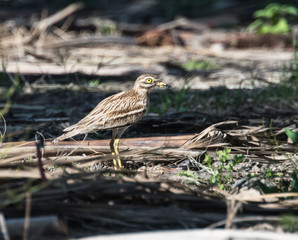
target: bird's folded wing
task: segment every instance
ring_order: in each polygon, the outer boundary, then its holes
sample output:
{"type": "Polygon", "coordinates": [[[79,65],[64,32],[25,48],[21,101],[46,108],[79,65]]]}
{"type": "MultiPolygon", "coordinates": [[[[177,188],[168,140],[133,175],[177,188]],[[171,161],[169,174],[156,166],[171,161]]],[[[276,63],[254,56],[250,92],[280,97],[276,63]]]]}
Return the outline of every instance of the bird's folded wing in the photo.
{"type": "Polygon", "coordinates": [[[64,129],[65,132],[82,129],[82,133],[90,132],[96,130],[101,130],[115,128],[127,125],[130,125],[138,121],[142,118],[146,111],[148,104],[146,99],[140,95],[130,90],[131,91],[122,92],[111,96],[107,98],[102,101],[85,117],[77,123],[64,129]]]}

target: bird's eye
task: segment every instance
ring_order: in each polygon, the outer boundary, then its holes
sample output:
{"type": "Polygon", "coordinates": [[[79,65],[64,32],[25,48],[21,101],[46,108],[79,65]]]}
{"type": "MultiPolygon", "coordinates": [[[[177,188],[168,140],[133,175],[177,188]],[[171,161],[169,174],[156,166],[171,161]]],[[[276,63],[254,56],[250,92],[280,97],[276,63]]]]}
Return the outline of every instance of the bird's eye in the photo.
{"type": "Polygon", "coordinates": [[[152,78],[147,78],[146,81],[148,84],[152,83],[153,79],[152,81],[152,78]]]}

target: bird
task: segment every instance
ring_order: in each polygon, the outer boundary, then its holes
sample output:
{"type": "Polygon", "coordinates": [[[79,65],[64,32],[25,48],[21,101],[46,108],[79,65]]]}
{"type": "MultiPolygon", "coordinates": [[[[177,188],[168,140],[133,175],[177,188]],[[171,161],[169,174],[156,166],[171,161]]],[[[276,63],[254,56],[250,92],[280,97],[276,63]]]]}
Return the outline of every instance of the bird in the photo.
{"type": "Polygon", "coordinates": [[[171,86],[159,80],[158,76],[153,74],[143,74],[137,78],[132,88],[110,96],[101,101],[92,111],[77,123],[68,127],[63,130],[65,133],[58,137],[53,142],[54,144],[59,141],[79,135],[85,134],[85,138],[87,137],[88,133],[101,130],[112,130],[112,136],[109,144],[113,158],[114,169],[119,170],[123,168],[119,154],[119,141],[124,132],[132,125],[142,119],[145,114],[149,104],[150,98],[149,94],[154,87],[167,88],[171,88],[171,86]]]}

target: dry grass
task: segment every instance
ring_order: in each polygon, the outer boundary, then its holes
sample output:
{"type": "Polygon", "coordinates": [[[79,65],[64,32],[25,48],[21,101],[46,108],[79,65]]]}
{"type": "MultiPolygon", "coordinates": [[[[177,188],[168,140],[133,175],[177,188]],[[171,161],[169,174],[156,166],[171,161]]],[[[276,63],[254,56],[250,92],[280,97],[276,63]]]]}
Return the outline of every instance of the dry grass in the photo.
{"type": "MultiPolygon", "coordinates": [[[[131,132],[130,136],[136,136],[139,128],[145,132],[156,132],[160,136],[133,138],[124,138],[120,143],[121,157],[125,166],[122,172],[115,172],[112,168],[110,151],[107,139],[62,142],[57,145],[52,145],[50,138],[54,138],[63,124],[69,121],[74,112],[71,108],[76,107],[75,112],[86,112],[86,105],[78,110],[78,105],[84,103],[91,105],[88,93],[94,93],[93,98],[98,102],[99,90],[107,90],[108,86],[103,84],[98,87],[59,83],[49,83],[43,82],[46,75],[57,73],[80,83],[79,75],[65,76],[66,73],[81,72],[114,78],[116,76],[133,76],[135,72],[148,70],[148,66],[154,65],[159,72],[162,65],[171,61],[172,53],[185,56],[193,52],[180,48],[160,48],[156,50],[134,46],[135,39],[86,35],[68,31],[69,18],[61,28],[51,25],[81,7],[78,4],[73,6],[57,14],[45,18],[28,27],[20,26],[15,27],[12,33],[6,25],[0,25],[0,43],[3,74],[7,74],[9,82],[14,82],[19,73],[19,64],[22,71],[20,77],[24,84],[24,96],[16,97],[13,102],[0,103],[0,108],[6,109],[9,104],[10,113],[3,118],[1,130],[1,140],[7,141],[0,144],[0,210],[7,219],[23,218],[26,210],[26,223],[28,228],[28,219],[43,215],[56,215],[68,228],[68,236],[74,237],[98,234],[168,229],[211,228],[220,227],[245,229],[262,228],[262,223],[266,222],[273,231],[281,230],[278,224],[282,214],[298,214],[298,195],[296,190],[297,184],[292,186],[281,186],[291,182],[298,163],[296,146],[288,142],[284,129],[298,130],[296,103],[278,101],[271,105],[263,104],[263,109],[249,104],[239,107],[236,113],[228,106],[218,110],[213,97],[204,103],[209,108],[201,112],[195,111],[183,112],[175,111],[162,116],[151,114],[131,132]],[[232,171],[233,185],[229,191],[220,190],[219,185],[210,183],[202,161],[206,154],[212,156],[212,162],[218,162],[217,150],[231,148],[231,156],[243,153],[244,161],[232,171]],[[9,141],[27,135],[32,140],[35,132],[41,130],[46,137],[45,148],[35,146],[43,140],[17,142],[9,141]],[[26,73],[40,73],[40,79],[31,82],[26,80],[26,73]],[[268,193],[264,191],[263,185],[269,188],[272,184],[277,188],[268,193]],[[185,171],[197,174],[190,177],[178,176],[185,171]],[[276,174],[272,178],[266,177],[267,169],[276,174]],[[221,122],[226,118],[238,120],[221,122]],[[63,104],[67,107],[63,110],[59,109],[63,104]],[[42,150],[40,158],[37,150],[42,150]],[[112,48],[105,48],[116,43],[112,48]],[[266,121],[273,118],[272,123],[266,121]],[[10,71],[17,74],[13,76],[10,71]]],[[[129,84],[116,84],[113,85],[113,91],[129,87],[129,84]]],[[[186,95],[189,101],[197,104],[192,95],[186,95]]],[[[198,51],[194,53],[210,55],[210,51],[198,51]]],[[[213,73],[201,71],[201,75],[213,73]]],[[[23,236],[28,236],[28,229],[23,236]]]]}
{"type": "MultiPolygon", "coordinates": [[[[241,186],[230,192],[220,190],[216,185],[208,184],[202,184],[198,186],[181,184],[181,178],[173,178],[178,173],[173,166],[177,166],[179,162],[192,158],[199,160],[203,154],[212,152],[224,146],[232,147],[232,153],[243,153],[248,161],[270,164],[289,162],[296,163],[295,153],[297,149],[287,142],[283,129],[259,127],[240,126],[233,120],[212,125],[200,133],[191,137],[179,148],[171,146],[156,148],[154,144],[154,138],[150,138],[153,146],[147,143],[147,148],[127,146],[122,148],[121,158],[126,162],[126,166],[138,166],[139,170],[130,170],[126,169],[121,173],[103,166],[109,163],[111,158],[106,140],[79,142],[63,142],[57,146],[46,144],[43,154],[43,161],[48,181],[43,183],[39,181],[40,176],[35,155],[36,148],[30,143],[7,143],[2,145],[1,154],[3,158],[0,163],[2,180],[1,193],[2,210],[7,217],[20,215],[24,210],[26,202],[26,193],[31,192],[31,207],[33,215],[45,215],[56,214],[68,224],[69,235],[99,234],[117,232],[130,232],[143,230],[189,228],[217,227],[222,226],[244,228],[266,221],[276,227],[280,214],[292,214],[298,211],[297,205],[298,193],[292,192],[269,194],[264,195],[257,191],[241,186]],[[98,170],[94,172],[89,171],[100,162],[104,162],[98,170]],[[144,170],[142,166],[145,162],[147,166],[144,170]]],[[[169,142],[174,143],[175,137],[168,137],[169,142]]],[[[141,139],[131,139],[130,143],[137,142],[141,139]]]]}

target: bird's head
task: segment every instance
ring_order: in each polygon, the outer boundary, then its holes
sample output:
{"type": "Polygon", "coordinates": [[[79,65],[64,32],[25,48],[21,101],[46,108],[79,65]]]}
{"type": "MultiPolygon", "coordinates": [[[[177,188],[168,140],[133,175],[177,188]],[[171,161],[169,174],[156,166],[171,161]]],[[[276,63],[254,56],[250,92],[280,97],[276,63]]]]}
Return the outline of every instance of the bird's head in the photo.
{"type": "Polygon", "coordinates": [[[171,88],[171,86],[170,85],[163,82],[158,79],[158,76],[157,76],[153,74],[144,74],[140,76],[139,76],[136,81],[134,85],[134,88],[141,89],[146,89],[149,91],[154,87],[156,86],[164,88],[171,88]]]}

